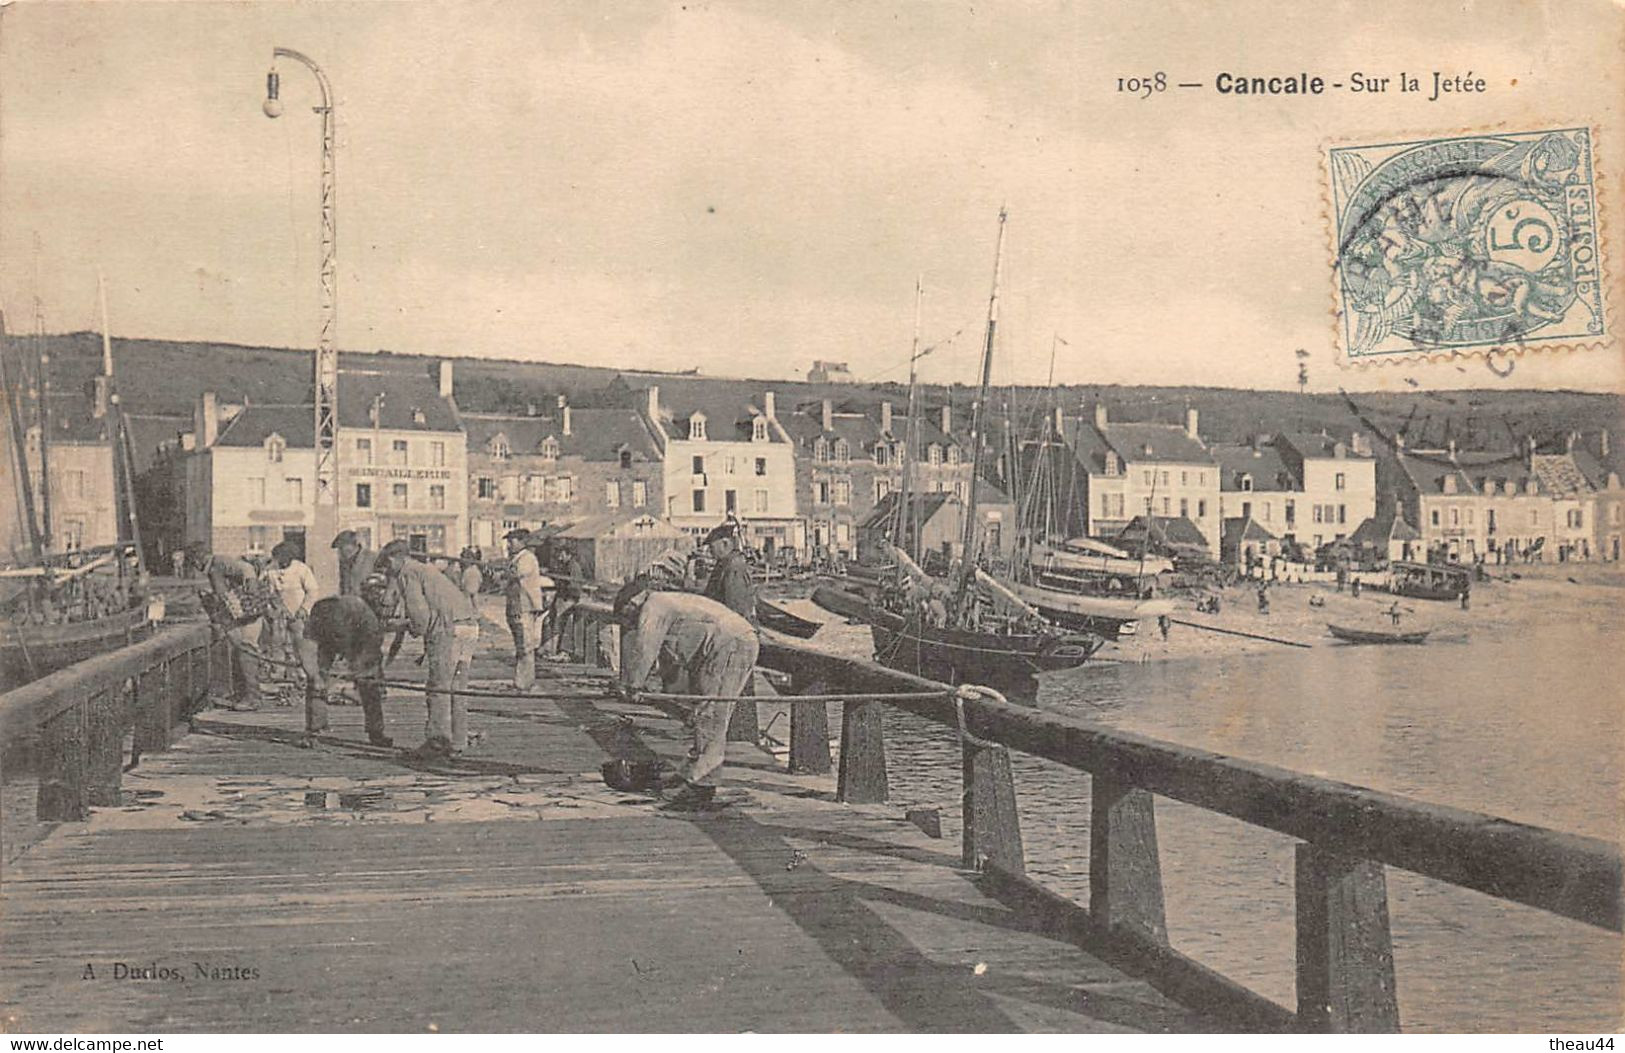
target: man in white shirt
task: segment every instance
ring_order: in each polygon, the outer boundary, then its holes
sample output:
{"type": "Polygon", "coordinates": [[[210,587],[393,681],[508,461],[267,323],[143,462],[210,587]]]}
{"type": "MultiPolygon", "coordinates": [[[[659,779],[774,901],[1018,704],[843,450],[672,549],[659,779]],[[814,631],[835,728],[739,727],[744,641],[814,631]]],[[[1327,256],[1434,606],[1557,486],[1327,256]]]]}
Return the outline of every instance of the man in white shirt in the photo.
{"type": "Polygon", "coordinates": [[[506,588],[506,616],[514,642],[515,668],[513,683],[521,691],[527,690],[534,684],[536,652],[542,641],[543,618],[546,612],[544,591],[552,587],[552,581],[543,575],[534,551],[529,547],[530,533],[524,529],[513,529],[505,535],[510,558],[508,582],[506,588]]]}
{"type": "Polygon", "coordinates": [[[273,567],[266,572],[266,578],[277,599],[271,618],[273,657],[287,663],[296,692],[300,693],[307,657],[314,663],[314,655],[305,656],[304,651],[315,647],[305,639],[306,624],[310,610],[318,595],[317,583],[312,570],[298,557],[298,546],[294,541],[285,539],[272,549],[273,567]]]}

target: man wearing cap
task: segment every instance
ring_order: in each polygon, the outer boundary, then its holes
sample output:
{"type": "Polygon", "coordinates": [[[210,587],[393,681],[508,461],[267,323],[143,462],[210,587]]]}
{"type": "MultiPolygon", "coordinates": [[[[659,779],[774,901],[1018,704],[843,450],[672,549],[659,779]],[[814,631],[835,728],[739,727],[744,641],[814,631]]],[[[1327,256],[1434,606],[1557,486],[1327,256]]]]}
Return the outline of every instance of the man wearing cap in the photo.
{"type": "Polygon", "coordinates": [[[343,595],[359,595],[362,584],[373,571],[378,554],[361,545],[355,531],[346,529],[339,532],[334,538],[330,546],[338,552],[340,582],[339,593],[343,595]]]}
{"type": "Polygon", "coordinates": [[[259,681],[261,638],[264,630],[266,599],[264,584],[256,568],[247,561],[212,554],[200,543],[193,543],[188,549],[188,560],[209,580],[211,593],[210,614],[229,643],[229,668],[233,701],[229,708],[244,711],[258,710],[262,704],[259,681]]]}
{"type": "Polygon", "coordinates": [[[390,541],[380,553],[377,562],[390,581],[390,588],[404,607],[409,630],[424,640],[427,665],[426,701],[428,710],[424,743],[415,751],[422,760],[454,756],[467,749],[466,700],[455,692],[466,686],[468,671],[479,636],[478,616],[466,595],[443,574],[423,562],[411,559],[406,541],[390,541]]]}
{"type": "Polygon", "coordinates": [[[754,668],[758,652],[757,633],[747,620],[714,600],[690,593],[653,591],[659,571],[653,568],[624,585],[614,600],[614,614],[627,632],[622,644],[622,664],[616,691],[625,699],[633,700],[656,664],[679,675],[685,693],[711,697],[693,704],[693,740],[687,759],[678,767],[668,806],[682,811],[703,807],[714,797],[725,755],[727,729],[736,696],[742,694],[754,668]]]}
{"type": "Polygon", "coordinates": [[[704,543],[715,564],[701,593],[706,597],[715,600],[754,624],[756,620],[756,596],[747,561],[739,549],[739,524],[733,520],[728,520],[714,528],[705,536],[704,543]]]}
{"type": "Polygon", "coordinates": [[[513,682],[517,690],[528,690],[535,681],[535,656],[542,639],[542,619],[545,612],[545,598],[543,594],[546,583],[535,554],[528,545],[530,532],[517,528],[504,535],[510,559],[508,579],[505,592],[505,614],[513,638],[515,668],[513,682]]]}

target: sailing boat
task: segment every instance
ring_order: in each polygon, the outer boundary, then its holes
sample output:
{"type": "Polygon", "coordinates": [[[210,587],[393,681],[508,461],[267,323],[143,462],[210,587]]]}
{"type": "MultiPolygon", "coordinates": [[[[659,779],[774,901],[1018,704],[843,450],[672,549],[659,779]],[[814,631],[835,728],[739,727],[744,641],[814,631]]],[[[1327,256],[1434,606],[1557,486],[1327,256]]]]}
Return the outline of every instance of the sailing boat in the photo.
{"type": "MultiPolygon", "coordinates": [[[[907,441],[893,551],[899,575],[876,601],[832,586],[821,586],[813,595],[814,602],[832,612],[870,624],[877,660],[891,667],[918,675],[941,675],[952,682],[1020,683],[1041,672],[1072,668],[1086,662],[1105,641],[1090,633],[1068,633],[1045,621],[1038,611],[978,567],[982,533],[977,515],[1007,213],[1001,208],[991,298],[983,348],[980,394],[972,413],[972,477],[964,510],[961,559],[952,581],[944,582],[930,578],[915,561],[918,526],[911,521],[910,462],[916,447],[907,441]]],[[[918,359],[918,335],[911,365],[909,440],[915,437],[916,383],[912,365],[918,359]]]]}
{"type": "MultiPolygon", "coordinates": [[[[1096,632],[1113,639],[1136,634],[1140,620],[1173,613],[1173,603],[1151,597],[1145,581],[1173,567],[1164,559],[1135,559],[1120,549],[1089,538],[1065,539],[1059,534],[1055,458],[1067,455],[1053,405],[1045,420],[1044,435],[1034,451],[1031,474],[1018,520],[1019,537],[1016,556],[1007,585],[1014,594],[1057,625],[1096,632]]],[[[1057,333],[1052,344],[1050,386],[1052,390],[1056,345],[1061,341],[1057,333]]]]}
{"type": "MultiPolygon", "coordinates": [[[[50,420],[47,355],[35,355],[34,422],[39,428],[40,519],[36,517],[34,466],[30,464],[21,375],[13,384],[7,360],[10,342],[0,315],[0,389],[7,393],[4,402],[18,512],[31,555],[27,565],[0,570],[0,690],[7,690],[84,659],[131,642],[144,633],[150,620],[138,588],[143,576],[134,518],[132,488],[133,468],[121,412],[110,405],[109,424],[121,535],[129,535],[113,545],[53,552],[49,499],[50,420]]],[[[103,306],[104,375],[111,386],[111,354],[103,306]]]]}

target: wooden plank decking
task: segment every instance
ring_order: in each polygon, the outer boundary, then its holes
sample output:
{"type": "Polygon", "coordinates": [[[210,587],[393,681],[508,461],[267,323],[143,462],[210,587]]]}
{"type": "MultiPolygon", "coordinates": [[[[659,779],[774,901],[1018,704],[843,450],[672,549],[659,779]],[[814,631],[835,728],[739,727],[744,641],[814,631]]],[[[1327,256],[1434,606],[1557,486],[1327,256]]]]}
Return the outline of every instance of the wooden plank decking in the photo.
{"type": "MultiPolygon", "coordinates": [[[[60,825],[9,865],[0,884],[0,1031],[56,1031],[1208,1031],[1224,1025],[1191,1012],[985,896],[958,866],[958,844],[929,839],[893,809],[835,804],[829,777],[787,776],[776,759],[748,744],[731,745],[727,808],[694,817],[660,812],[650,799],[605,788],[597,766],[613,753],[681,753],[682,726],[667,716],[611,703],[591,674],[567,667],[540,683],[558,698],[474,700],[480,742],[465,761],[425,769],[364,745],[357,707],[333,709],[334,731],[313,751],[295,746],[300,710],[280,707],[247,714],[208,710],[172,752],[148,756],[125,778],[125,808],[99,809],[88,823],[60,825]],[[173,971],[185,979],[115,979],[115,963],[173,971]]],[[[418,742],[423,704],[398,692],[389,707],[390,733],[405,746],[418,742]]],[[[495,686],[499,664],[482,660],[475,683],[495,686]]]]}

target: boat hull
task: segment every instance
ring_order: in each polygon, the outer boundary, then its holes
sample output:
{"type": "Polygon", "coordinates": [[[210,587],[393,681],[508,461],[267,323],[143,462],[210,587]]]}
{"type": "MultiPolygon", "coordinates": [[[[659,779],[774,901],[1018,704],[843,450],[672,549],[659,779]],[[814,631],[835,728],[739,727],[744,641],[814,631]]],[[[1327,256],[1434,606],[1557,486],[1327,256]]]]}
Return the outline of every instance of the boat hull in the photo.
{"type": "Polygon", "coordinates": [[[1098,635],[999,634],[932,627],[875,606],[855,594],[822,586],[814,592],[813,601],[833,613],[862,620],[870,625],[878,661],[894,669],[927,677],[947,677],[952,683],[1006,683],[1028,679],[1040,673],[1073,668],[1086,662],[1104,642],[1098,635]]]}
{"type": "Polygon", "coordinates": [[[1361,645],[1419,645],[1425,642],[1431,630],[1404,632],[1389,632],[1377,630],[1364,630],[1328,623],[1327,627],[1330,634],[1345,643],[1361,645]]]}
{"type": "Polygon", "coordinates": [[[127,644],[142,637],[146,631],[146,614],[143,610],[125,612],[87,621],[45,625],[0,624],[0,690],[9,690],[75,663],[127,644]]]}
{"type": "Polygon", "coordinates": [[[823,623],[802,618],[772,603],[758,599],[756,609],[758,621],[761,626],[799,639],[809,639],[816,635],[823,627],[823,623]]]}

